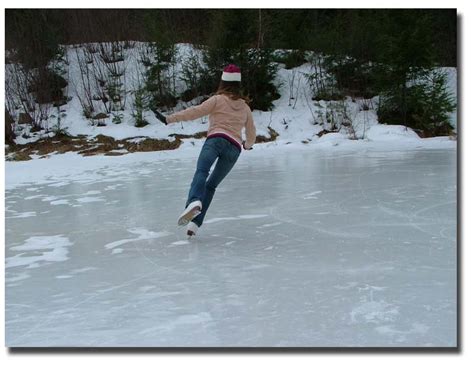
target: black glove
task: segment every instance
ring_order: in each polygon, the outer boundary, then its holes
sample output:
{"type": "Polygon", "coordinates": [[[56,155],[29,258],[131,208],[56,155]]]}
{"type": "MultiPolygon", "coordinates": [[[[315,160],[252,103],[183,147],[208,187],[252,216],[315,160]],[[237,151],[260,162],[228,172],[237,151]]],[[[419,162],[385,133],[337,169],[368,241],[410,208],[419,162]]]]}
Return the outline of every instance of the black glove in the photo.
{"type": "Polygon", "coordinates": [[[157,119],[158,119],[163,123],[166,125],[168,124],[166,120],[166,117],[158,111],[157,110],[153,110],[154,113],[157,119]]]}

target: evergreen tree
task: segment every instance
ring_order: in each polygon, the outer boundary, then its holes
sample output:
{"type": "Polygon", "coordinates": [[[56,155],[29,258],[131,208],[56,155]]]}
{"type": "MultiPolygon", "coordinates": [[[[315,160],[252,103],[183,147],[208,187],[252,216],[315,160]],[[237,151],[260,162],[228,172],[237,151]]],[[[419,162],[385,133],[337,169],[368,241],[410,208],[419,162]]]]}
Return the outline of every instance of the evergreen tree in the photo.
{"type": "Polygon", "coordinates": [[[379,118],[381,122],[403,125],[432,132],[437,129],[438,123],[446,123],[446,113],[454,108],[453,104],[445,88],[446,77],[434,72],[436,66],[435,59],[435,45],[432,32],[433,20],[431,12],[414,11],[401,11],[393,13],[385,13],[384,19],[387,29],[379,40],[384,45],[379,54],[379,62],[374,70],[378,83],[378,88],[381,96],[379,106],[379,118]]]}
{"type": "Polygon", "coordinates": [[[145,21],[149,36],[152,40],[151,44],[152,58],[151,63],[148,67],[146,74],[146,81],[145,89],[149,96],[149,108],[154,109],[160,106],[165,106],[170,107],[175,105],[177,100],[174,85],[175,74],[173,68],[176,63],[176,39],[173,33],[165,12],[155,10],[146,15],[145,21]]]}
{"type": "Polygon", "coordinates": [[[265,48],[263,32],[265,26],[266,18],[259,9],[254,10],[235,9],[231,10],[220,10],[213,13],[209,47],[204,57],[204,61],[210,71],[203,82],[208,87],[209,92],[213,91],[218,84],[223,67],[230,62],[236,64],[242,69],[242,85],[244,93],[251,98],[251,107],[263,110],[269,110],[272,106],[272,100],[279,97],[276,87],[273,82],[278,67],[273,61],[272,52],[269,48],[265,48]]]}

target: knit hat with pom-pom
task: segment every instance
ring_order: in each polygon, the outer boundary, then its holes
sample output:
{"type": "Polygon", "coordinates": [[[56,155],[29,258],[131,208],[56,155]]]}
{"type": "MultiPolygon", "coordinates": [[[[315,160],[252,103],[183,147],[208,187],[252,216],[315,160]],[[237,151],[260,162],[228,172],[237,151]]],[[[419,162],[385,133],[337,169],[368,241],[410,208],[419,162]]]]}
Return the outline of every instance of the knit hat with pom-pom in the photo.
{"type": "Polygon", "coordinates": [[[240,82],[241,80],[241,72],[239,67],[233,64],[230,64],[224,68],[222,75],[222,80],[225,81],[236,82],[234,81],[240,82]]]}

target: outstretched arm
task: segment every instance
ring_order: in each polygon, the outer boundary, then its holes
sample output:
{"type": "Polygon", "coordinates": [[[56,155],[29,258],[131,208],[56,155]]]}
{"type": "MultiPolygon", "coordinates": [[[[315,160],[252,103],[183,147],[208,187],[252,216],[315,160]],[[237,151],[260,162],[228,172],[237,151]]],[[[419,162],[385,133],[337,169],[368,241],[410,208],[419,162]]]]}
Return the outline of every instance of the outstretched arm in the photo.
{"type": "Polygon", "coordinates": [[[204,101],[201,105],[191,107],[179,112],[177,112],[166,117],[166,121],[169,123],[184,121],[194,120],[196,119],[210,114],[214,108],[216,104],[216,95],[204,101]]]}

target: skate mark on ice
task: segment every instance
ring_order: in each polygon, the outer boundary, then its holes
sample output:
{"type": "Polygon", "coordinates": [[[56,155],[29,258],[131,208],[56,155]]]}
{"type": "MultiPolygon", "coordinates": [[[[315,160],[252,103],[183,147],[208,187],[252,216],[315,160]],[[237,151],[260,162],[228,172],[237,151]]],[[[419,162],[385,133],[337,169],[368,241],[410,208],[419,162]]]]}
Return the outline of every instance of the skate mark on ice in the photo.
{"type": "MultiPolygon", "coordinates": [[[[197,273],[193,273],[193,271],[187,271],[179,270],[175,268],[163,265],[156,262],[144,253],[141,247],[137,246],[136,242],[134,240],[133,244],[135,248],[145,260],[160,270],[165,270],[169,272],[173,272],[177,273],[181,275],[188,275],[192,274],[195,276],[203,277],[205,278],[206,276],[197,273]]],[[[167,235],[171,235],[171,233],[167,233],[167,235]]],[[[189,244],[193,244],[190,241],[189,244]]]]}
{"type": "Polygon", "coordinates": [[[350,313],[350,318],[352,324],[361,322],[378,324],[386,322],[394,322],[399,314],[398,307],[388,303],[382,300],[383,301],[368,301],[361,304],[353,309],[350,313]]]}
{"type": "Polygon", "coordinates": [[[266,217],[269,215],[263,214],[256,214],[254,215],[241,215],[237,216],[237,218],[242,219],[253,219],[266,217]]]}
{"type": "Polygon", "coordinates": [[[61,279],[73,278],[76,275],[87,272],[93,270],[97,270],[97,268],[95,267],[83,267],[85,268],[81,268],[73,270],[72,270],[65,274],[56,276],[56,278],[61,279]]]}
{"type": "Polygon", "coordinates": [[[386,287],[374,286],[366,284],[364,287],[359,287],[357,292],[365,294],[361,298],[361,303],[350,312],[350,323],[361,323],[361,322],[378,324],[395,321],[399,314],[399,307],[388,303],[383,300],[377,302],[374,298],[374,293],[378,292],[382,292],[386,290],[386,287]]]}
{"type": "MultiPolygon", "coordinates": [[[[320,221],[314,222],[310,225],[306,225],[301,223],[296,222],[293,220],[280,215],[275,212],[280,212],[278,205],[271,208],[270,211],[271,216],[280,221],[309,230],[315,232],[320,233],[324,233],[335,237],[348,238],[354,239],[352,238],[365,239],[371,236],[368,234],[363,234],[349,233],[339,232],[323,229],[320,225],[317,227],[314,225],[322,223],[320,221]]],[[[288,202],[283,202],[285,203],[280,205],[282,206],[288,202]]]]}
{"type": "Polygon", "coordinates": [[[418,216],[422,213],[430,210],[434,208],[455,204],[458,202],[456,201],[450,201],[448,202],[440,203],[433,205],[431,205],[415,212],[413,215],[413,217],[417,217],[418,216]]]}
{"type": "Polygon", "coordinates": [[[322,191],[313,191],[315,192],[308,193],[302,196],[302,197],[304,200],[313,199],[317,199],[319,198],[315,196],[322,193],[322,191]]]}
{"type": "Polygon", "coordinates": [[[208,224],[219,222],[222,221],[228,221],[244,219],[253,219],[266,217],[269,215],[263,214],[257,214],[255,215],[241,215],[234,217],[230,217],[216,218],[207,220],[203,223],[208,224]]]}
{"type": "Polygon", "coordinates": [[[282,222],[276,222],[274,223],[264,224],[260,226],[256,227],[260,229],[262,228],[266,228],[271,227],[278,226],[282,224],[282,222]]]}
{"type": "MultiPolygon", "coordinates": [[[[43,327],[47,324],[56,319],[56,315],[55,314],[47,316],[44,320],[39,322],[27,331],[10,342],[14,344],[23,339],[37,329],[43,327]]],[[[156,269],[144,275],[134,279],[127,281],[125,281],[120,285],[114,287],[113,290],[117,290],[121,288],[125,287],[131,284],[144,279],[151,276],[160,270],[156,269]]],[[[93,299],[101,296],[108,292],[97,292],[96,294],[92,295],[68,308],[64,311],[71,311],[93,299]]]]}
{"type": "Polygon", "coordinates": [[[205,323],[211,322],[213,319],[211,315],[207,312],[201,312],[196,314],[187,314],[178,316],[176,319],[166,321],[161,324],[156,326],[150,327],[139,332],[140,335],[149,335],[155,333],[168,332],[173,330],[178,327],[183,326],[196,325],[205,326],[205,323]]]}

